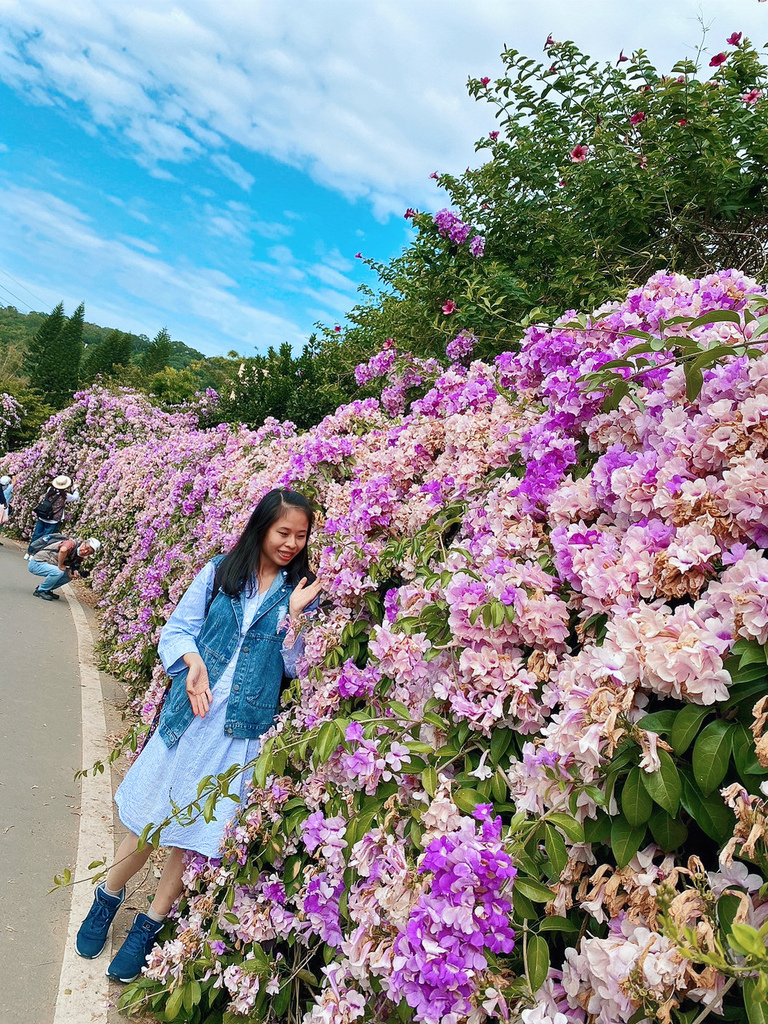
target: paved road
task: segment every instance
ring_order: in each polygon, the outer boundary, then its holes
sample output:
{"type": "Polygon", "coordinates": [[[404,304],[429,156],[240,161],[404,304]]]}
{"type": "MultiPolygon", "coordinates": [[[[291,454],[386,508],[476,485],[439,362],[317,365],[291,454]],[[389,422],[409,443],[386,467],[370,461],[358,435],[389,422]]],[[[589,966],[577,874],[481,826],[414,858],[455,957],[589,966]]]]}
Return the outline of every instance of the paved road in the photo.
{"type": "Polygon", "coordinates": [[[37,581],[27,570],[22,548],[6,538],[0,548],[0,963],[4,964],[0,993],[0,1024],[49,1024],[53,1021],[69,918],[71,891],[63,888],[50,894],[53,876],[66,867],[74,867],[80,821],[81,786],[73,777],[81,762],[81,680],[78,662],[77,636],[67,600],[45,603],[31,595],[37,581]]]}

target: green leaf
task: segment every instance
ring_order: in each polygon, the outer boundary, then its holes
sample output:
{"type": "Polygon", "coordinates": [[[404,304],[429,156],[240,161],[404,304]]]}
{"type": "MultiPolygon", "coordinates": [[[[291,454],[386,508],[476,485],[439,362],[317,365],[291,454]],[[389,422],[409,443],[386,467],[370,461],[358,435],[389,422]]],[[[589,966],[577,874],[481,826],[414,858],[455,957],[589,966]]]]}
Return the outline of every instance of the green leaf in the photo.
{"type": "Polygon", "coordinates": [[[548,944],[544,938],[539,935],[534,935],[528,938],[527,949],[528,976],[532,993],[536,993],[546,979],[549,971],[550,961],[548,944]]]}
{"type": "Polygon", "coordinates": [[[761,988],[759,978],[748,978],[743,981],[742,988],[746,1013],[749,1024],[768,1024],[768,1003],[761,988]]]}
{"type": "Polygon", "coordinates": [[[547,823],[545,826],[545,837],[544,842],[546,854],[552,868],[554,876],[559,878],[568,861],[568,856],[565,843],[559,831],[551,824],[547,823]]]}
{"type": "Polygon", "coordinates": [[[729,945],[740,955],[750,955],[763,959],[767,954],[766,945],[754,927],[741,923],[733,923],[728,938],[729,945]]]}
{"type": "Polygon", "coordinates": [[[677,712],[668,709],[650,714],[643,717],[638,724],[644,729],[659,734],[666,734],[670,732],[674,725],[677,714],[677,712]]]}
{"type": "Polygon", "coordinates": [[[519,921],[537,919],[541,916],[541,912],[523,893],[519,891],[515,885],[513,892],[513,899],[514,917],[519,921]]]}
{"type": "Polygon", "coordinates": [[[430,765],[423,771],[421,776],[422,784],[425,790],[430,797],[434,797],[438,783],[437,774],[434,766],[430,765]]]}
{"type": "Polygon", "coordinates": [[[527,876],[518,875],[514,883],[514,889],[533,902],[544,903],[551,902],[554,897],[554,893],[547,887],[540,882],[527,876]]]}
{"type": "Polygon", "coordinates": [[[584,830],[583,826],[575,819],[566,813],[560,812],[551,812],[545,820],[561,830],[571,842],[580,843],[585,841],[584,830]]]}
{"type": "Polygon", "coordinates": [[[683,793],[681,799],[682,805],[698,826],[705,834],[720,844],[725,843],[732,835],[735,823],[733,812],[725,805],[717,792],[705,797],[697,787],[691,776],[684,773],[681,775],[683,782],[683,793]]]}
{"type": "Polygon", "coordinates": [[[508,749],[513,739],[513,730],[496,727],[493,732],[490,745],[490,757],[494,764],[498,764],[501,759],[508,749]]]}
{"type": "Polygon", "coordinates": [[[768,770],[761,765],[757,757],[754,738],[751,730],[739,722],[735,727],[733,733],[733,759],[740,776],[745,781],[753,785],[754,779],[749,776],[764,774],[768,770]]]}
{"type": "Polygon", "coordinates": [[[165,1018],[170,1021],[175,1020],[182,1008],[184,993],[184,988],[181,987],[174,990],[171,994],[163,1010],[165,1018]]]}
{"type": "Polygon", "coordinates": [[[660,768],[653,773],[641,772],[642,783],[651,798],[662,808],[672,815],[676,814],[680,801],[682,786],[677,768],[670,754],[664,750],[658,750],[658,756],[660,763],[660,768]]]}
{"type": "Polygon", "coordinates": [[[732,750],[732,725],[720,718],[708,724],[699,735],[694,746],[692,759],[694,777],[703,794],[707,796],[721,784],[727,772],[732,750]]]}
{"type": "Polygon", "coordinates": [[[315,745],[315,751],[320,763],[325,763],[331,755],[336,749],[339,744],[339,736],[334,722],[330,721],[325,723],[320,727],[317,741],[315,745]]]}
{"type": "Polygon", "coordinates": [[[411,712],[405,705],[398,701],[394,700],[389,700],[386,705],[390,710],[394,711],[396,716],[400,719],[409,722],[411,721],[411,712]]]}
{"type": "Polygon", "coordinates": [[[471,789],[460,789],[453,793],[453,801],[459,809],[465,813],[470,814],[473,812],[477,804],[486,802],[482,796],[477,790],[471,789]]]}
{"type": "Polygon", "coordinates": [[[635,827],[631,826],[623,816],[619,815],[612,819],[610,836],[611,846],[617,865],[620,869],[625,867],[638,851],[645,837],[646,831],[645,825],[635,827]]]}
{"type": "Polygon", "coordinates": [[[641,778],[643,772],[635,766],[629,773],[624,784],[621,795],[621,807],[625,818],[632,827],[637,827],[647,822],[653,809],[653,801],[646,789],[641,778]]]}
{"type": "Polygon", "coordinates": [[[732,893],[725,893],[717,900],[717,916],[719,925],[724,935],[728,935],[731,931],[737,913],[741,905],[741,901],[739,897],[732,893]]]}
{"type": "Polygon", "coordinates": [[[700,731],[703,720],[714,710],[710,707],[705,707],[688,703],[682,710],[677,713],[673,726],[669,734],[669,741],[678,756],[683,754],[700,731]]]}
{"type": "Polygon", "coordinates": [[[578,935],[580,929],[578,925],[566,917],[553,916],[544,918],[539,927],[539,932],[560,932],[573,936],[578,935]]]}
{"type": "Polygon", "coordinates": [[[679,848],[686,841],[688,834],[688,830],[684,823],[671,816],[663,809],[657,808],[650,817],[648,824],[652,835],[659,847],[666,852],[670,852],[679,848]]]}
{"type": "Polygon", "coordinates": [[[598,811],[596,819],[585,818],[584,823],[584,832],[585,842],[593,844],[608,844],[610,840],[611,830],[611,820],[609,816],[602,811],[598,811]]]}

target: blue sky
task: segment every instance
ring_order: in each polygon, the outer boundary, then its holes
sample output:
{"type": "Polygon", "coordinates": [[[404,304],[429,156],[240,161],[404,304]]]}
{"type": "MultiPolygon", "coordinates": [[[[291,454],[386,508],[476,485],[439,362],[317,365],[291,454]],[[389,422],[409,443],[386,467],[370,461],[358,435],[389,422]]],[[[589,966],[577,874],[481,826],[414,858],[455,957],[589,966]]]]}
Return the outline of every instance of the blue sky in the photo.
{"type": "Polygon", "coordinates": [[[704,47],[715,54],[732,31],[744,31],[759,46],[768,38],[768,5],[754,0],[643,0],[404,0],[70,0],[0,0],[0,303],[47,310],[63,299],[68,312],[84,300],[87,320],[152,336],[165,325],[173,336],[209,354],[252,354],[285,341],[300,347],[316,323],[339,324],[356,300],[358,285],[375,280],[356,253],[382,261],[399,251],[410,237],[404,208],[436,209],[446,204],[428,175],[438,169],[457,173],[475,160],[473,142],[493,127],[492,110],[466,96],[467,76],[499,75],[504,44],[539,57],[546,35],[573,39],[587,52],[606,61],[642,46],[661,69],[692,51],[701,40],[700,20],[709,27],[704,47]]]}

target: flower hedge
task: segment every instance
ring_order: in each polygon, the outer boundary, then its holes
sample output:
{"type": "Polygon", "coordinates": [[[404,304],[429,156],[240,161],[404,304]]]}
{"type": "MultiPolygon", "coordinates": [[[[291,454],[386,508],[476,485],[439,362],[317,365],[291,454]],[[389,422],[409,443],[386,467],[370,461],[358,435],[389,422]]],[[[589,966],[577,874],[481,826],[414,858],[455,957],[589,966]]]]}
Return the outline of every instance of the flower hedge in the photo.
{"type": "MultiPolygon", "coordinates": [[[[46,473],[67,472],[81,483],[72,528],[106,541],[93,584],[101,602],[105,665],[132,684],[141,720],[150,722],[165,683],[154,654],[159,629],[196,569],[236,538],[257,499],[273,486],[288,485],[309,494],[320,510],[313,557],[326,592],[322,614],[305,625],[305,663],[256,762],[250,799],[229,825],[219,861],[190,857],[175,923],[121,1003],[172,1020],[414,1021],[437,1024],[503,1019],[539,1024],[691,1021],[706,1009],[753,1023],[765,997],[768,856],[762,783],[768,778],[766,687],[768,620],[768,356],[762,353],[755,283],[730,270],[699,280],[662,274],[596,314],[528,328],[518,348],[488,363],[438,365],[389,350],[359,370],[362,381],[386,373],[389,402],[354,401],[300,436],[289,424],[267,423],[258,431],[200,428],[192,412],[164,415],[129,393],[86,392],[48,424],[39,443],[2,464],[18,472],[18,505],[33,505],[46,473]]],[[[198,804],[179,813],[226,813],[229,776],[203,782],[198,804]]]]}

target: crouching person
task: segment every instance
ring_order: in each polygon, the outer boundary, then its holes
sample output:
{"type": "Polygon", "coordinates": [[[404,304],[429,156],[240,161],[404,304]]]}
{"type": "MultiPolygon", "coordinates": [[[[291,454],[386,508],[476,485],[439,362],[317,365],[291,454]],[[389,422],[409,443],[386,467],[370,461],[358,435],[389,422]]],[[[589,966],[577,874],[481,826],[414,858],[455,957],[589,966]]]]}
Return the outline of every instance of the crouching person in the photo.
{"type": "Polygon", "coordinates": [[[40,545],[30,556],[28,563],[29,572],[44,578],[34,591],[33,595],[47,601],[58,600],[60,596],[53,592],[75,577],[87,578],[89,571],[83,564],[99,551],[101,544],[97,539],[92,537],[81,543],[58,534],[53,534],[36,541],[40,545]]]}

